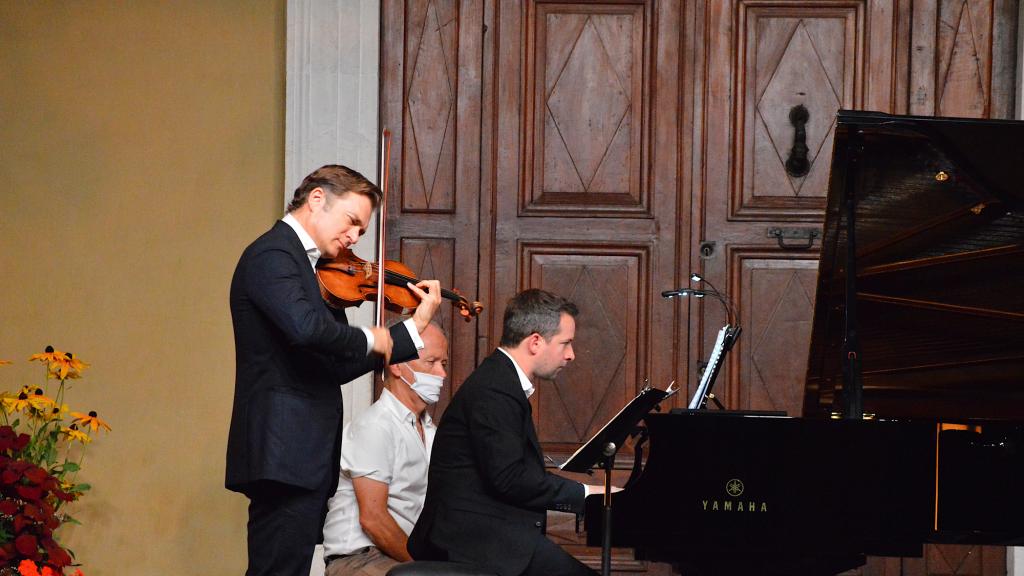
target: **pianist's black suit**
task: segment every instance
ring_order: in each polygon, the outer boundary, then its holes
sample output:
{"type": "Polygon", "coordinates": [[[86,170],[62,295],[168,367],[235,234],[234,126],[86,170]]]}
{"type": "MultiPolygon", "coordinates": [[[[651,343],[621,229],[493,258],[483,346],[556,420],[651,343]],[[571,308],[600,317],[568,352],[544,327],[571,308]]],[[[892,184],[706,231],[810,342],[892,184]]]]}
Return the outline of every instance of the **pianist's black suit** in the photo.
{"type": "Polygon", "coordinates": [[[423,510],[409,540],[408,550],[415,559],[446,559],[477,564],[504,576],[538,573],[553,574],[589,574],[593,573],[548,540],[543,533],[546,510],[581,511],[584,503],[583,485],[544,471],[543,457],[532,420],[532,411],[512,362],[502,351],[494,351],[462,384],[445,413],[436,434],[432,450],[427,493],[423,510]]]}

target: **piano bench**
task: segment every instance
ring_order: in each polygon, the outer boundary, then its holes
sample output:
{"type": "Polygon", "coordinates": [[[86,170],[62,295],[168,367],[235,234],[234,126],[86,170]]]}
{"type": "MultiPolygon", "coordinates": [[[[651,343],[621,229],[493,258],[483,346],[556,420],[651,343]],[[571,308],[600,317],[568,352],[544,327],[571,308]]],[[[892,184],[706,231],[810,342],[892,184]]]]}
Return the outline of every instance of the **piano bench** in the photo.
{"type": "Polygon", "coordinates": [[[399,564],[388,571],[386,576],[498,576],[494,573],[483,569],[471,564],[437,561],[414,561],[407,563],[399,564]]]}

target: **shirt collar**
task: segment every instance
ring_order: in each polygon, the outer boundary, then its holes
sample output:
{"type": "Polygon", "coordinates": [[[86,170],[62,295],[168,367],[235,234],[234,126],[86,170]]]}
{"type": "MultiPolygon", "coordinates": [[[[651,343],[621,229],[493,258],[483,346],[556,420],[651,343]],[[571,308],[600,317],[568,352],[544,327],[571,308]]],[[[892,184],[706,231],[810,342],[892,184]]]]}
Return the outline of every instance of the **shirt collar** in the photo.
{"type": "MultiPolygon", "coordinates": [[[[389,389],[384,387],[378,400],[395,416],[402,421],[411,424],[415,424],[415,414],[396,397],[389,389]]],[[[431,427],[433,424],[429,413],[424,409],[422,420],[422,424],[426,427],[431,427]]]]}
{"type": "Polygon", "coordinates": [[[505,354],[512,362],[518,374],[522,388],[528,399],[533,394],[535,390],[534,386],[514,358],[505,350],[499,347],[498,350],[505,354]]]}
{"type": "Polygon", "coordinates": [[[321,255],[321,253],[314,240],[298,221],[291,213],[287,213],[281,220],[290,226],[296,233],[310,261],[311,265],[314,269],[321,255]]]}

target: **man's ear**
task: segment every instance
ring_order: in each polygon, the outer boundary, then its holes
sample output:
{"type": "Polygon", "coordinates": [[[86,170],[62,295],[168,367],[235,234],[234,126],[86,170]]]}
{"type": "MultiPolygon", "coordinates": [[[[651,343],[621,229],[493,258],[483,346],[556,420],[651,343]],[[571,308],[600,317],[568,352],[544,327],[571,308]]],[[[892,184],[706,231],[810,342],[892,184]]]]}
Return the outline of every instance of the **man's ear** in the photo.
{"type": "Polygon", "coordinates": [[[307,198],[307,203],[311,209],[315,210],[321,208],[324,204],[326,192],[320,187],[317,187],[311,190],[307,198]]]}
{"type": "Polygon", "coordinates": [[[385,368],[386,371],[396,378],[400,378],[400,371],[399,364],[393,364],[391,365],[387,365],[385,368]]]}
{"type": "Polygon", "coordinates": [[[538,353],[540,349],[540,345],[542,338],[539,333],[534,332],[526,338],[528,352],[532,355],[534,355],[538,353]]]}

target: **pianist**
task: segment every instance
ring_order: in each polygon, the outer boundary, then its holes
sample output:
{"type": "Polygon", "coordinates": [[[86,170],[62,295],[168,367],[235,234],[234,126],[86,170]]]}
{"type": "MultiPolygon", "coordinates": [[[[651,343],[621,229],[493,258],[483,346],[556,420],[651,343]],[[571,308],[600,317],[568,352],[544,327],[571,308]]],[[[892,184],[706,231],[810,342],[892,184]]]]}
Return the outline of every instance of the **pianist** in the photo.
{"type": "Polygon", "coordinates": [[[577,307],[568,300],[543,290],[531,289],[515,295],[505,309],[501,345],[472,373],[455,394],[437,430],[429,470],[427,494],[423,510],[409,539],[408,548],[413,558],[472,563],[502,576],[594,575],[592,571],[544,536],[545,510],[581,512],[586,494],[603,492],[603,486],[586,486],[545,471],[528,400],[538,379],[550,380],[574,358],[573,345],[577,307]]]}

